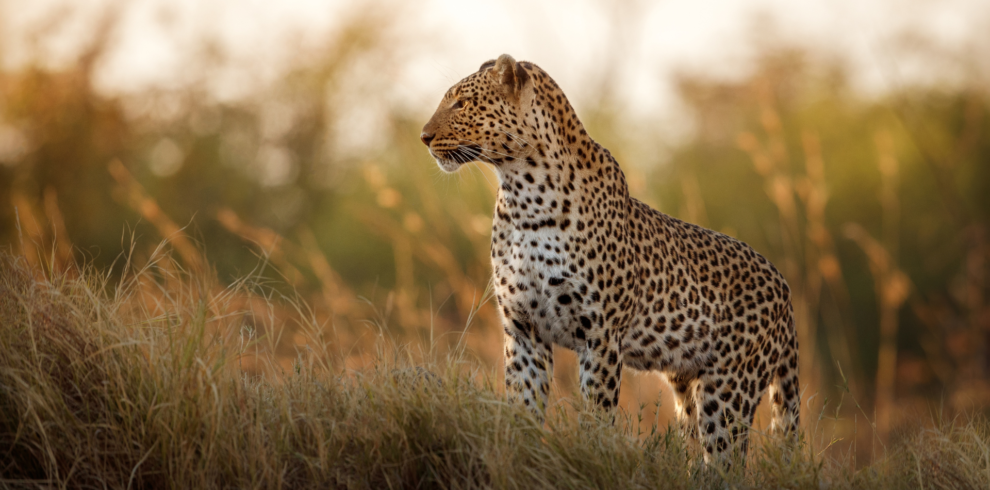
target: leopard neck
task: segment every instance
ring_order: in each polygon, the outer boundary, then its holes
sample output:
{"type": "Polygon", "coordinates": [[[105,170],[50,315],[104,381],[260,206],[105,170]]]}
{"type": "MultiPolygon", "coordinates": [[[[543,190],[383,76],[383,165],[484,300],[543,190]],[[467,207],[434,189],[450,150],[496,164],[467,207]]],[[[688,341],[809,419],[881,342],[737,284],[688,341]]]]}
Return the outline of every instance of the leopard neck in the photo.
{"type": "Polygon", "coordinates": [[[522,105],[527,111],[522,124],[524,139],[516,135],[506,135],[511,141],[526,147],[526,151],[518,152],[520,156],[497,166],[500,183],[498,209],[499,216],[524,229],[539,229],[545,226],[556,226],[567,232],[570,224],[580,227],[594,219],[593,199],[620,202],[628,201],[628,191],[624,175],[610,152],[590,137],[565,96],[536,88],[529,100],[523,100],[522,105]]]}

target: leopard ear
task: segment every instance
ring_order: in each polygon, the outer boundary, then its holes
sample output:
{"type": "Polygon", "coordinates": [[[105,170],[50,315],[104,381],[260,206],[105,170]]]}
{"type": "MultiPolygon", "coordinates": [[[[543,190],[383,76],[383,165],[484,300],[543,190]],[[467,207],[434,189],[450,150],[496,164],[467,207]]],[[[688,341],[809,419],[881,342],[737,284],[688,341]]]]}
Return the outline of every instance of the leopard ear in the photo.
{"type": "Polygon", "coordinates": [[[486,70],[486,69],[494,67],[496,63],[496,60],[489,60],[482,64],[478,70],[480,72],[486,70]]]}
{"type": "Polygon", "coordinates": [[[495,62],[490,75],[509,93],[514,96],[518,95],[528,77],[528,75],[518,63],[508,54],[502,54],[495,62]]]}

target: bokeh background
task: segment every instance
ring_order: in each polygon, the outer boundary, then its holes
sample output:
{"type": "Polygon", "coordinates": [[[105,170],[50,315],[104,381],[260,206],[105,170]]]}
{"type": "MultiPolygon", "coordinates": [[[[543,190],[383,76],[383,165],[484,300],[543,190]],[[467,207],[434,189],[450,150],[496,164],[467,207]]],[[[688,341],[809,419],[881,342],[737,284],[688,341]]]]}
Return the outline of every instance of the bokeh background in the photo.
{"type": "MultiPolygon", "coordinates": [[[[349,2],[2,0],[0,4],[0,245],[42,268],[70,273],[86,263],[113,277],[172,253],[187,272],[215,276],[221,286],[251,277],[269,287],[268,305],[281,295],[306,301],[252,316],[249,299],[243,321],[276,338],[272,352],[288,365],[309,340],[294,324],[320,325],[340,356],[341,370],[366,368],[383,336],[421,360],[464,346],[472,363],[500,372],[501,329],[489,295],[488,244],[496,178],[489,168],[473,163],[453,177],[440,172],[417,138],[446,88],[503,52],[540,64],[563,87],[592,136],[611,150],[627,172],[632,194],[666,213],[744,239],[779,266],[794,290],[800,340],[805,425],[812,429],[827,421],[836,437],[862,441],[857,451],[865,454],[907,426],[987,409],[990,394],[990,3],[975,0],[779,1],[525,1],[487,2],[366,0],[349,2]]],[[[670,418],[673,404],[657,377],[626,372],[621,406],[650,420],[670,418]]],[[[574,355],[559,350],[554,395],[559,401],[575,397],[574,355]]]]}

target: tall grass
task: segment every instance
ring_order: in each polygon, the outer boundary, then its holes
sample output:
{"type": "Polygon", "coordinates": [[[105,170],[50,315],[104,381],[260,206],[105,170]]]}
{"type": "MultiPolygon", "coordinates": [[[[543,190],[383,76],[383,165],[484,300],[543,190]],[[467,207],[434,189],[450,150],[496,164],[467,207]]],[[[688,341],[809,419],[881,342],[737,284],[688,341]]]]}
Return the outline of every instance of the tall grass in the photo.
{"type": "Polygon", "coordinates": [[[268,294],[255,276],[221,288],[204,273],[186,273],[165,255],[141,269],[130,268],[119,283],[109,283],[109,275],[89,268],[69,274],[34,269],[22,258],[2,252],[0,262],[0,486],[10,488],[476,488],[872,488],[876,487],[987,488],[990,483],[990,426],[982,419],[934,424],[934,428],[909,435],[870,466],[857,469],[849,457],[825,452],[829,440],[812,430],[794,447],[756,435],[747,463],[727,470],[705,466],[673,431],[655,425],[644,434],[635,414],[625,413],[615,425],[600,424],[579,405],[555,404],[544,428],[519,407],[506,404],[496,387],[501,379],[455,351],[442,357],[425,355],[413,366],[409,352],[380,338],[372,368],[349,371],[328,325],[309,323],[304,303],[268,294]],[[281,332],[291,327],[303,332],[307,339],[289,366],[275,352],[281,332]]]}

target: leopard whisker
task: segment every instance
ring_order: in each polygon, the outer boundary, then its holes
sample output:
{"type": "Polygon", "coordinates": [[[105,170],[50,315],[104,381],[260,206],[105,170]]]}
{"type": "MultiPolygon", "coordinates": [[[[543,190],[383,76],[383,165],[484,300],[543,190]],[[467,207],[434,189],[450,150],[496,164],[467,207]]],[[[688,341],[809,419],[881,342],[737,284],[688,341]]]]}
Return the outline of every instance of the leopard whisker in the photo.
{"type": "Polygon", "coordinates": [[[482,149],[477,145],[471,146],[459,144],[457,149],[454,151],[463,157],[466,163],[482,157],[481,152],[482,149]]]}
{"type": "Polygon", "coordinates": [[[493,190],[497,188],[497,186],[493,184],[482,169],[477,166],[471,166],[473,172],[478,172],[486,182],[493,190]]]}
{"type": "Polygon", "coordinates": [[[523,147],[529,146],[529,142],[523,138],[510,132],[503,129],[499,128],[499,132],[500,131],[508,136],[518,143],[523,147]]]}
{"type": "Polygon", "coordinates": [[[494,150],[482,148],[482,151],[492,153],[500,156],[507,157],[512,157],[512,155],[511,155],[494,150]]]}
{"type": "MultiPolygon", "coordinates": [[[[462,141],[464,141],[465,141],[475,146],[482,152],[487,152],[495,154],[500,156],[507,157],[512,157],[514,156],[494,150],[485,148],[474,140],[466,139],[462,141]]],[[[467,146],[463,144],[459,144],[459,148],[467,146]]]]}
{"type": "Polygon", "coordinates": [[[475,156],[478,158],[485,158],[488,163],[493,163],[488,155],[485,155],[485,153],[489,153],[503,157],[512,157],[514,156],[494,150],[484,148],[477,144],[476,147],[467,147],[472,151],[476,151],[479,153],[475,156]]]}

